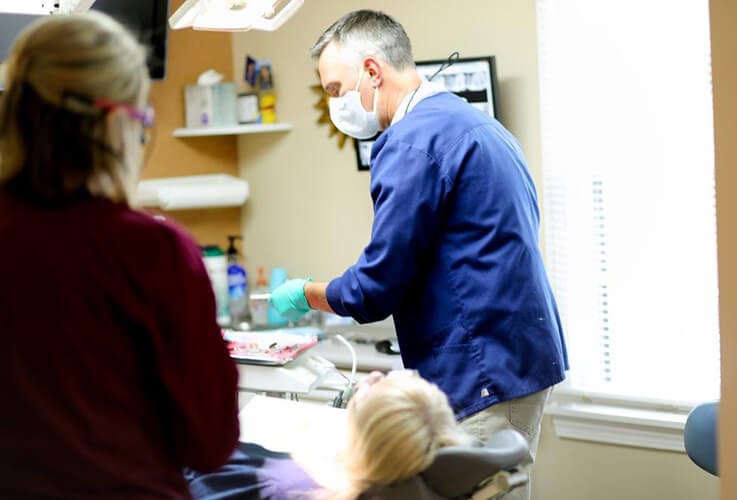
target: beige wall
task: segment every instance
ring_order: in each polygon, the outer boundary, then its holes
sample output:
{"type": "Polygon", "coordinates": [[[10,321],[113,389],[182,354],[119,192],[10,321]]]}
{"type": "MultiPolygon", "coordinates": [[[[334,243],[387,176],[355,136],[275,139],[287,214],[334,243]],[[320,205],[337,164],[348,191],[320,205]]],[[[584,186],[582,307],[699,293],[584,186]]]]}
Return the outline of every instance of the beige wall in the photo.
{"type": "Polygon", "coordinates": [[[275,33],[252,32],[235,35],[233,53],[236,74],[242,71],[245,54],[272,59],[279,120],[293,123],[296,130],[284,135],[242,136],[239,142],[241,174],[250,184],[252,194],[244,209],[244,226],[248,267],[284,265],[292,275],[328,279],[336,276],[353,263],[368,240],[372,218],[368,172],[357,172],[352,142],[338,151],[336,138],[328,138],[328,127],[315,125],[318,114],[312,106],[319,97],[308,88],[318,82],[314,64],[307,54],[308,49],[323,30],[350,8],[370,7],[387,10],[404,25],[413,42],[416,59],[441,59],[457,49],[463,56],[496,55],[499,69],[502,119],[522,142],[534,172],[539,172],[539,132],[537,124],[537,108],[534,8],[532,2],[515,0],[499,1],[477,0],[464,3],[463,21],[448,25],[445,21],[449,14],[446,1],[358,1],[346,2],[321,0],[308,2],[288,23],[275,33]]]}
{"type": "Polygon", "coordinates": [[[732,0],[711,0],[712,57],[714,106],[717,197],[718,262],[719,270],[722,383],[722,395],[720,409],[719,467],[722,472],[722,499],[737,499],[737,476],[726,472],[737,470],[737,428],[734,424],[737,419],[737,318],[737,210],[737,172],[735,168],[737,161],[737,60],[735,53],[737,42],[737,4],[732,0]]]}
{"type": "MultiPolygon", "coordinates": [[[[421,0],[351,2],[312,0],[277,33],[251,32],[234,36],[234,73],[242,72],[244,54],[271,59],[279,100],[276,107],[281,121],[293,122],[296,130],[284,135],[243,136],[239,141],[241,175],[250,183],[252,194],[242,213],[248,266],[251,273],[258,266],[284,265],[292,275],[329,279],[351,265],[368,239],[372,217],[368,174],[356,172],[354,152],[350,145],[339,152],[334,138],[328,138],[327,127],[316,125],[317,112],[311,108],[317,97],[308,88],[317,81],[314,65],[305,53],[322,30],[350,8],[370,7],[384,10],[399,19],[412,39],[416,59],[437,59],[457,49],[463,56],[496,55],[500,81],[501,119],[521,141],[535,177],[540,187],[540,154],[534,0],[471,0],[455,3],[457,11],[451,10],[449,2],[421,0]]],[[[534,485],[534,499],[651,499],[676,500],[717,499],[719,482],[700,470],[681,454],[563,440],[557,439],[546,416],[534,485]]]]}
{"type": "MultiPolygon", "coordinates": [[[[183,127],[185,122],[183,88],[187,85],[195,83],[199,74],[209,68],[214,68],[229,79],[232,75],[232,51],[231,37],[228,33],[197,32],[189,29],[170,32],[166,80],[152,83],[151,100],[157,112],[156,135],[151,156],[143,173],[143,178],[151,178],[219,173],[237,175],[237,141],[231,136],[181,139],[172,137],[174,129],[183,127]]],[[[165,214],[186,227],[194,236],[200,244],[220,244],[224,249],[227,242],[226,234],[240,234],[240,207],[215,209],[174,211],[165,214]]],[[[172,12],[182,4],[184,0],[173,0],[171,7],[172,12]]]]}
{"type": "Polygon", "coordinates": [[[533,477],[533,500],[715,500],[719,498],[719,480],[699,468],[683,453],[661,451],[603,444],[558,438],[555,433],[550,415],[544,418],[540,447],[533,477]]]}

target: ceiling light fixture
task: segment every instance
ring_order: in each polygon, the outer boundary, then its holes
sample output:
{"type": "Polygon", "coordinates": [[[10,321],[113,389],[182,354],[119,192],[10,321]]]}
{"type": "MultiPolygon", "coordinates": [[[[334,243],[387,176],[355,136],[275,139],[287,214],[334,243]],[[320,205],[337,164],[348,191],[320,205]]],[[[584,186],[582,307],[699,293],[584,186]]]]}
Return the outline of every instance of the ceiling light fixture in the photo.
{"type": "Polygon", "coordinates": [[[303,4],[305,0],[186,0],[180,8],[170,17],[169,24],[172,29],[192,28],[196,30],[221,31],[247,31],[252,29],[268,31],[274,31],[286,22],[303,4]]]}

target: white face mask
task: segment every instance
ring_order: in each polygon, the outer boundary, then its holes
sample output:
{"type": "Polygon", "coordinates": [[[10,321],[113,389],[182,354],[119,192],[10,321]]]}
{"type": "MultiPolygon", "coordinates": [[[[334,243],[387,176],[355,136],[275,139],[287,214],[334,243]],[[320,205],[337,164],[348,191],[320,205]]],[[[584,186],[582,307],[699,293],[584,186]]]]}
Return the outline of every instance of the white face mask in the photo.
{"type": "Polygon", "coordinates": [[[360,139],[368,139],[376,135],[379,130],[379,122],[376,112],[379,89],[374,89],[373,109],[369,112],[364,109],[361,103],[360,93],[358,90],[362,79],[363,73],[363,66],[360,71],[359,78],[355,90],[350,90],[340,97],[330,97],[329,104],[330,117],[334,125],[344,134],[360,139]]]}

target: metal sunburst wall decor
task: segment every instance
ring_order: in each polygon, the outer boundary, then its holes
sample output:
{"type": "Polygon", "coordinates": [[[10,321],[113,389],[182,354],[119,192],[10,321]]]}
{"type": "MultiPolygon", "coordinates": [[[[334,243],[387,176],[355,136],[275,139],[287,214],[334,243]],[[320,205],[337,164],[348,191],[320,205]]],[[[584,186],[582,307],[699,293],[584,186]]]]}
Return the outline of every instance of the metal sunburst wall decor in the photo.
{"type": "MultiPolygon", "coordinates": [[[[329,107],[329,96],[319,83],[310,87],[314,92],[319,95],[319,100],[312,106],[320,112],[320,115],[317,120],[317,124],[328,124],[330,129],[329,133],[329,137],[337,136],[338,146],[341,150],[346,142],[348,136],[339,131],[332,122],[330,118],[329,107]]],[[[318,74],[318,81],[319,79],[319,72],[318,74]]]]}

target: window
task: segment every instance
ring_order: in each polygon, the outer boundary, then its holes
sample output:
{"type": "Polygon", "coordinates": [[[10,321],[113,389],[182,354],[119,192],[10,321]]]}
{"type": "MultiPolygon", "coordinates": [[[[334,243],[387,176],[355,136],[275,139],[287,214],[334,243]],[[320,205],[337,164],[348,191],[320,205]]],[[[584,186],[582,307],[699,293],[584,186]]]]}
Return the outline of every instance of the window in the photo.
{"type": "Polygon", "coordinates": [[[570,388],[620,397],[693,403],[719,398],[719,340],[714,165],[708,0],[677,2],[666,0],[537,0],[544,188],[543,192],[547,263],[564,326],[571,364],[570,388]]]}

